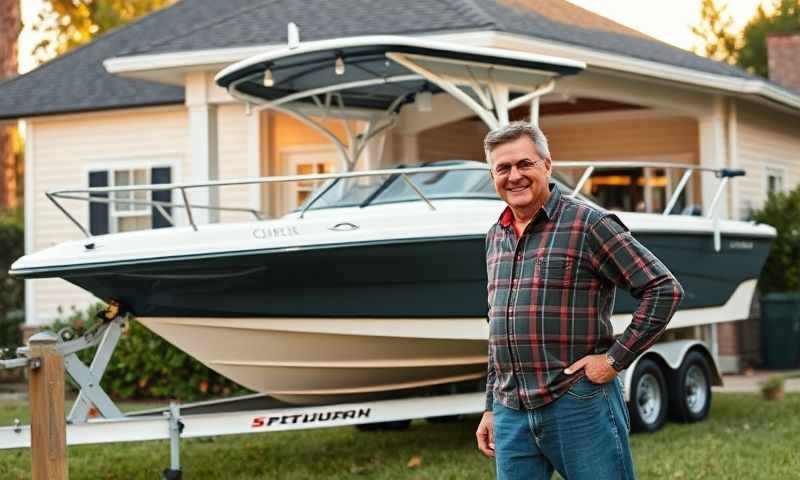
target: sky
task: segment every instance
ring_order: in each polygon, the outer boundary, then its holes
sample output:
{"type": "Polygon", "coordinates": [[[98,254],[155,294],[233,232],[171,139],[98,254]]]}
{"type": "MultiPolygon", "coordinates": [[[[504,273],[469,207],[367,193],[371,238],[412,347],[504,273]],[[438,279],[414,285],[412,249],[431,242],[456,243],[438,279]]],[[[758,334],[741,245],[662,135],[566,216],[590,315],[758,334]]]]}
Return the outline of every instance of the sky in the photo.
{"type": "MultiPolygon", "coordinates": [[[[569,0],[570,2],[642,32],[663,41],[691,51],[697,41],[691,31],[691,26],[696,24],[699,20],[700,0],[569,0]]],[[[20,72],[24,73],[37,66],[30,52],[39,40],[32,30],[31,25],[36,20],[36,15],[42,6],[42,0],[21,0],[24,27],[19,42],[19,56],[20,72]]],[[[729,14],[733,16],[735,30],[743,27],[754,13],[758,5],[763,4],[766,8],[771,4],[771,0],[727,0],[729,14]]],[[[716,0],[720,5],[724,0],[716,0]]]]}
{"type": "MultiPolygon", "coordinates": [[[[663,41],[690,51],[698,43],[690,28],[700,21],[700,0],[567,0],[572,3],[599,14],[663,41]]],[[[717,5],[727,4],[727,11],[733,18],[733,30],[741,30],[754,14],[758,5],[763,5],[769,13],[772,2],[769,0],[714,0],[717,5]]]]}

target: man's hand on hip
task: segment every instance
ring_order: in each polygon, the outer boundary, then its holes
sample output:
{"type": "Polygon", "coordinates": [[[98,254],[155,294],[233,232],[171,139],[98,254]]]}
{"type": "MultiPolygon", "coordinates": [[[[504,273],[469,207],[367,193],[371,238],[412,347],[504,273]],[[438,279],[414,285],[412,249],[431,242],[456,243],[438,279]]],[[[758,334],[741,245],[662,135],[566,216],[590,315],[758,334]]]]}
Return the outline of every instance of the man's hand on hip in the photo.
{"type": "Polygon", "coordinates": [[[481,452],[488,457],[493,458],[495,455],[495,445],[493,427],[493,413],[489,411],[484,412],[476,433],[478,447],[481,452]]]}
{"type": "Polygon", "coordinates": [[[570,375],[583,369],[586,375],[587,379],[593,383],[600,384],[606,383],[614,379],[618,372],[608,363],[607,356],[604,352],[603,354],[589,355],[583,357],[565,369],[565,373],[570,375]]]}

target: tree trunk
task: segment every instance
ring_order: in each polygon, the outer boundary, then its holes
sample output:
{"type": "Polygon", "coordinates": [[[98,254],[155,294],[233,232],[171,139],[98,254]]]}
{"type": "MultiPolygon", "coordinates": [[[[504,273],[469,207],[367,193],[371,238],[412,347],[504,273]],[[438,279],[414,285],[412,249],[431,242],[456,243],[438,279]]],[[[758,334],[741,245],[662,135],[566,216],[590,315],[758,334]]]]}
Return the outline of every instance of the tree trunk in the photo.
{"type": "MultiPolygon", "coordinates": [[[[20,14],[20,5],[19,0],[0,0],[0,82],[17,75],[18,66],[17,51],[17,42],[22,26],[20,14]]],[[[15,124],[6,124],[0,123],[0,210],[8,209],[17,207],[17,171],[13,140],[16,129],[15,124]]]]}

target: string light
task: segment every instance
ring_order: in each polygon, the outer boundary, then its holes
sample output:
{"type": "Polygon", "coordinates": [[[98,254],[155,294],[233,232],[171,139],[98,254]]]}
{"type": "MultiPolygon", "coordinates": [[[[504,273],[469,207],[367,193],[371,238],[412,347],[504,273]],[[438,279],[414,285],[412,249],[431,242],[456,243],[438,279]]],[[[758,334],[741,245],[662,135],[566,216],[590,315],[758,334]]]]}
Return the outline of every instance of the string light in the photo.
{"type": "Polygon", "coordinates": [[[337,58],[335,64],[335,73],[338,75],[343,75],[345,72],[345,64],[343,59],[342,56],[337,56],[337,58]]]}
{"type": "Polygon", "coordinates": [[[263,85],[266,87],[270,87],[274,86],[274,82],[273,75],[271,71],[271,69],[267,69],[265,72],[263,80],[263,85]]]}
{"type": "Polygon", "coordinates": [[[417,111],[422,112],[428,112],[432,110],[432,92],[426,88],[423,90],[416,93],[415,98],[415,102],[417,111]]]}

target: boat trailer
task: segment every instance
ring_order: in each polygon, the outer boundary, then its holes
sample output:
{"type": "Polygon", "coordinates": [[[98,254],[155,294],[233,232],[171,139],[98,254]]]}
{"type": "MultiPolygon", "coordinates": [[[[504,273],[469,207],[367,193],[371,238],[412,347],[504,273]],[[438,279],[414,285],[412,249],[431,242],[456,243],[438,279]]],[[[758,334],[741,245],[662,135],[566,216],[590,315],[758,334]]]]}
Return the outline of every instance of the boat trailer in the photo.
{"type": "MultiPolygon", "coordinates": [[[[186,438],[261,433],[318,428],[401,422],[417,418],[428,418],[479,413],[484,410],[485,396],[484,392],[443,394],[430,396],[413,396],[405,398],[336,404],[301,406],[285,403],[264,394],[256,394],[185,404],[171,401],[168,407],[123,414],[100,385],[103,374],[128,321],[128,315],[118,303],[113,302],[99,314],[102,323],[75,339],[68,332],[42,332],[32,337],[31,341],[50,341],[64,361],[64,371],[81,390],[67,418],[49,408],[46,417],[33,416],[32,422],[65,422],[66,445],[79,445],[157,440],[170,440],[170,465],[163,473],[163,480],[181,479],[180,440],[186,438]],[[98,347],[90,365],[84,364],[77,356],[78,352],[94,347],[98,347]]],[[[0,449],[32,448],[32,425],[24,425],[16,419],[14,425],[0,428],[0,449]]],[[[31,347],[19,347],[16,358],[0,361],[0,369],[26,368],[30,371],[42,368],[41,358],[32,355],[31,347]]]]}

